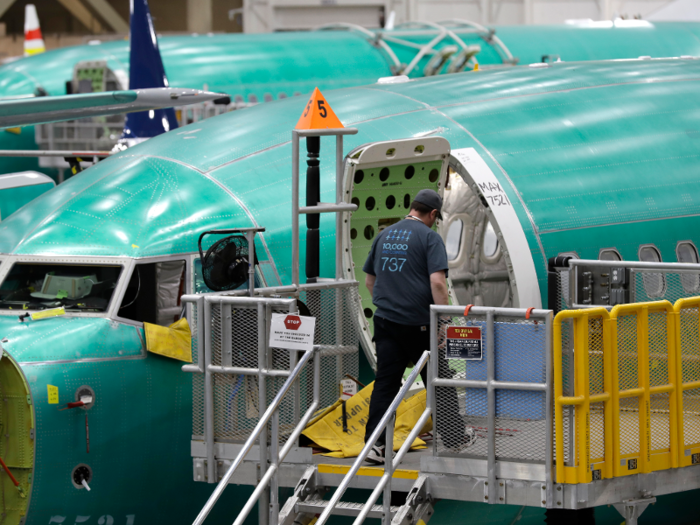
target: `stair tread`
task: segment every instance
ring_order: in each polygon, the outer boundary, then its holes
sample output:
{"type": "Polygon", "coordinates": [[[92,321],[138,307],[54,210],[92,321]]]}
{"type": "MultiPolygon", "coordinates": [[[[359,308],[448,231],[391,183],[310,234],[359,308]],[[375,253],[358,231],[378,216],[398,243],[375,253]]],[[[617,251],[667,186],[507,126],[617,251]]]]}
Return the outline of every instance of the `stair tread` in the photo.
{"type": "MultiPolygon", "coordinates": [[[[300,502],[302,504],[318,507],[324,507],[327,505],[328,501],[316,496],[300,502]]],[[[339,509],[362,509],[365,505],[365,503],[358,503],[341,501],[335,507],[339,509]]],[[[372,505],[372,510],[379,512],[383,511],[383,505],[377,504],[372,505]]],[[[391,512],[396,512],[402,507],[398,506],[391,506],[391,512]]]]}

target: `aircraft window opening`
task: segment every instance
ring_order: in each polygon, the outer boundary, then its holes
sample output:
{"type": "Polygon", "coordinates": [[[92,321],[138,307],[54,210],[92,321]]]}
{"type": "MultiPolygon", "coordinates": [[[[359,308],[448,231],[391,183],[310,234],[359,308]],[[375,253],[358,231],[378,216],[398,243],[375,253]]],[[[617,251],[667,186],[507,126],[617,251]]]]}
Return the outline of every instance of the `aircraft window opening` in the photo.
{"type": "Polygon", "coordinates": [[[353,240],[357,238],[357,230],[354,228],[352,228],[351,231],[351,239],[353,240]]]}
{"type": "Polygon", "coordinates": [[[409,209],[411,202],[411,198],[409,194],[405,194],[404,199],[404,207],[405,209],[409,209]]]}
{"type": "Polygon", "coordinates": [[[413,165],[409,165],[405,170],[404,174],[406,179],[409,180],[414,176],[415,172],[415,168],[413,165]]]}
{"type": "Polygon", "coordinates": [[[362,170],[357,170],[355,173],[354,178],[354,182],[355,184],[359,184],[363,181],[364,177],[364,171],[362,170]]]}
{"type": "Polygon", "coordinates": [[[251,93],[248,97],[249,104],[250,103],[258,103],[258,99],[256,95],[252,94],[251,93]]]}
{"type": "Polygon", "coordinates": [[[273,101],[273,97],[272,94],[268,93],[265,93],[263,96],[264,102],[269,102],[273,101]]]}
{"type": "Polygon", "coordinates": [[[372,225],[367,225],[364,231],[364,235],[367,240],[372,240],[374,237],[374,229],[372,225]]]}
{"type": "MultiPolygon", "coordinates": [[[[642,273],[644,289],[647,295],[651,298],[655,298],[662,297],[665,293],[666,287],[666,283],[664,275],[660,273],[642,273]]],[[[647,262],[661,262],[662,260],[660,252],[654,245],[640,245],[638,256],[640,261],[647,262]]]]}
{"type": "Polygon", "coordinates": [[[376,202],[374,198],[375,197],[368,197],[365,204],[365,205],[368,211],[370,211],[374,209],[376,202]]]}
{"type": "Polygon", "coordinates": [[[599,256],[599,260],[612,261],[622,261],[622,258],[620,254],[617,250],[613,248],[605,249],[600,250],[599,256]]]}
{"type": "Polygon", "coordinates": [[[390,210],[393,209],[396,203],[396,199],[393,195],[389,195],[386,199],[385,203],[386,207],[390,210]]]}
{"type": "Polygon", "coordinates": [[[280,92],[279,94],[278,92],[278,99],[282,100],[287,98],[287,96],[284,92],[280,92]]]}
{"type": "Polygon", "coordinates": [[[453,261],[457,259],[460,251],[463,233],[464,222],[460,219],[452,221],[448,229],[446,237],[446,248],[448,261],[453,261]]]}
{"type": "MultiPolygon", "coordinates": [[[[679,263],[686,263],[697,264],[700,260],[696,246],[691,241],[683,241],[678,243],[676,249],[677,259],[679,263]]],[[[696,273],[681,273],[680,276],[681,283],[686,293],[697,293],[700,289],[700,274],[696,273]]]]}
{"type": "Polygon", "coordinates": [[[496,233],[490,221],[488,221],[484,232],[483,239],[483,255],[487,258],[493,258],[496,254],[498,250],[499,246],[499,241],[496,233]]]}
{"type": "Polygon", "coordinates": [[[243,103],[244,101],[244,97],[241,95],[235,95],[234,100],[234,102],[239,103],[243,103]]]}
{"type": "Polygon", "coordinates": [[[118,316],[129,320],[167,326],[181,317],[181,309],[180,297],[184,292],[185,268],[185,261],[168,261],[153,263],[138,264],[131,275],[118,312],[118,316]]]}
{"type": "Polygon", "coordinates": [[[388,179],[390,174],[390,170],[386,167],[384,167],[380,172],[380,179],[383,183],[384,182],[388,179]]]}
{"type": "Polygon", "coordinates": [[[429,181],[433,183],[438,181],[439,175],[439,171],[436,169],[434,169],[430,171],[429,176],[429,181]]]}
{"type": "Polygon", "coordinates": [[[122,266],[65,264],[53,263],[15,263],[0,286],[0,310],[39,310],[63,307],[69,312],[79,312],[94,313],[107,311],[122,270],[122,266]]]}

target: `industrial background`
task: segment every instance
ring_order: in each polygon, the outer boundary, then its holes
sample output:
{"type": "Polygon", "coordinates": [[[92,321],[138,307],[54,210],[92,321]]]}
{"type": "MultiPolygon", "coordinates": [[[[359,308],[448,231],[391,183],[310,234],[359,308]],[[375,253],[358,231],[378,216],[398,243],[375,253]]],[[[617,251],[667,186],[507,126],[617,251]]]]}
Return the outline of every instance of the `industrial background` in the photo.
{"type": "MultiPolygon", "coordinates": [[[[383,26],[389,14],[395,12],[396,22],[411,20],[432,21],[459,18],[490,25],[515,24],[551,24],[580,19],[609,20],[616,18],[655,20],[700,20],[700,2],[696,0],[152,0],[150,4],[155,26],[159,33],[168,34],[239,32],[263,32],[308,29],[324,23],[339,22],[356,23],[370,28],[383,26]]],[[[128,32],[129,0],[0,0],[0,59],[22,54],[25,4],[33,2],[36,6],[47,49],[87,43],[96,39],[103,40],[125,38],[128,32]]]]}

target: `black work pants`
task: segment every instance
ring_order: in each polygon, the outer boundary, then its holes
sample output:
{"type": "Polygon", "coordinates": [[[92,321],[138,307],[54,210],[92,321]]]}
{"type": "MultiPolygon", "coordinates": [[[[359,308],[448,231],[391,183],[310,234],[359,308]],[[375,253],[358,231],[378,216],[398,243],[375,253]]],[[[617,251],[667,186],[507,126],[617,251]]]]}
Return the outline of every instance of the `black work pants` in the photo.
{"type": "MultiPolygon", "coordinates": [[[[430,327],[403,325],[375,316],[374,321],[374,339],[376,346],[377,370],[374,388],[371,396],[369,415],[365,433],[365,441],[367,441],[388,409],[401,387],[403,375],[409,363],[417,363],[424,351],[430,349],[430,327]]],[[[454,388],[437,388],[436,393],[437,414],[433,414],[433,422],[437,421],[436,428],[445,446],[452,447],[460,444],[464,437],[464,427],[459,412],[456,392],[454,388]]],[[[447,370],[447,363],[442,354],[439,359],[439,371],[447,370]]],[[[429,365],[426,365],[421,372],[423,382],[427,389],[427,370],[429,365]]],[[[382,432],[377,441],[378,446],[385,444],[385,432],[382,432]]]]}

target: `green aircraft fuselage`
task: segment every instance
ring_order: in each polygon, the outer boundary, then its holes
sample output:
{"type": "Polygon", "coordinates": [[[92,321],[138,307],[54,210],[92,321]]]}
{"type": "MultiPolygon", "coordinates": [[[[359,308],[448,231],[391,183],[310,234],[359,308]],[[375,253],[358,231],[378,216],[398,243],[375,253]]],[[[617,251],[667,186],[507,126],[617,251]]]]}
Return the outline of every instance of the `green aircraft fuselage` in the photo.
{"type": "MultiPolygon", "coordinates": [[[[266,286],[290,283],[291,133],[307,101],[301,96],[233,112],[166,134],[111,157],[43,195],[0,223],[0,295],[8,293],[13,284],[13,265],[80,265],[87,277],[107,265],[117,269],[118,279],[103,312],[76,307],[65,316],[19,323],[24,305],[0,303],[0,336],[6,355],[0,362],[16,395],[9,397],[12,409],[0,413],[10,437],[0,441],[0,457],[5,457],[30,498],[21,499],[6,477],[0,477],[9,524],[26,514],[26,523],[190,523],[213,486],[193,481],[189,442],[202,425],[192,418],[192,377],[180,371],[178,363],[145,352],[142,321],[153,318],[152,265],[182,260],[186,269],[184,293],[196,291],[197,237],[206,230],[264,226],[255,246],[266,286]],[[89,410],[90,452],[86,450],[85,410],[58,410],[84,386],[94,389],[95,405],[89,410]],[[71,478],[74,467],[84,464],[92,469],[91,492],[75,487],[71,478]],[[59,404],[52,404],[49,385],[58,389],[59,404]]],[[[506,195],[516,217],[512,224],[494,224],[499,231],[519,228],[527,243],[520,249],[505,242],[501,248],[515,266],[532,265],[531,289],[546,307],[546,260],[565,251],[596,259],[601,249],[616,249],[624,259],[637,260],[641,246],[653,244],[664,261],[675,261],[678,242],[700,243],[700,218],[697,121],[700,114],[700,60],[681,59],[568,63],[450,75],[390,85],[375,84],[323,93],[343,124],[360,130],[345,139],[345,154],[365,143],[424,136],[442,136],[450,142],[454,159],[459,150],[482,163],[506,195]]],[[[375,205],[352,220],[371,221],[399,218],[407,212],[404,196],[437,183],[422,172],[409,180],[393,172],[385,187],[372,188],[375,205]],[[399,204],[389,211],[383,205],[390,196],[399,204]]],[[[439,524],[471,512],[474,522],[541,522],[542,510],[473,504],[441,503],[433,519],[439,524]]],[[[668,497],[643,516],[646,523],[692,523],[696,516],[686,494],[668,497]]],[[[321,217],[321,276],[332,276],[334,269],[334,220],[321,217]]],[[[333,147],[327,138],[321,148],[322,202],[335,200],[333,147]]],[[[378,228],[352,243],[356,268],[378,228]]],[[[220,519],[232,520],[241,501],[237,496],[216,508],[220,519]]],[[[621,521],[612,510],[601,510],[600,519],[621,521]]],[[[512,296],[513,306],[531,306],[519,296],[512,296]]]]}

